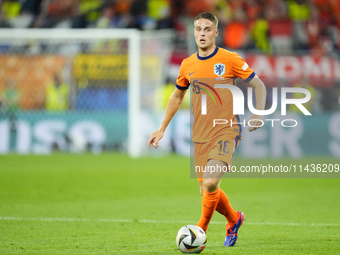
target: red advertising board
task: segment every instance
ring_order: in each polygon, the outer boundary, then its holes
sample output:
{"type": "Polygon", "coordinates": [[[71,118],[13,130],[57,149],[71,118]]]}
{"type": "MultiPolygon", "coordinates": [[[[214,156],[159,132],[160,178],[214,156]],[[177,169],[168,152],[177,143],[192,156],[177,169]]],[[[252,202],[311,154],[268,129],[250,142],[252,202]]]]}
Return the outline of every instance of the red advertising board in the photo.
{"type": "MultiPolygon", "coordinates": [[[[301,56],[269,56],[256,54],[256,55],[249,54],[245,56],[247,62],[253,69],[260,78],[270,81],[278,78],[291,80],[293,82],[302,78],[307,78],[312,85],[316,87],[329,87],[333,85],[335,81],[340,79],[340,60],[327,56],[313,56],[309,55],[301,56]]],[[[275,81],[265,84],[274,86],[275,81]]]]}

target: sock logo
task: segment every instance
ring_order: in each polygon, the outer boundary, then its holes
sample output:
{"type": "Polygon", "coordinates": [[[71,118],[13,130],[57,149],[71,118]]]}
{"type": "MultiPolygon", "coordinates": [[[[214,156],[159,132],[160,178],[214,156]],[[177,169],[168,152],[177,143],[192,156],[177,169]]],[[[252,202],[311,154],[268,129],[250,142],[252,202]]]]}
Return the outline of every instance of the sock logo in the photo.
{"type": "Polygon", "coordinates": [[[206,207],[208,209],[214,209],[214,207],[207,207],[204,203],[204,207],[206,207]]]}

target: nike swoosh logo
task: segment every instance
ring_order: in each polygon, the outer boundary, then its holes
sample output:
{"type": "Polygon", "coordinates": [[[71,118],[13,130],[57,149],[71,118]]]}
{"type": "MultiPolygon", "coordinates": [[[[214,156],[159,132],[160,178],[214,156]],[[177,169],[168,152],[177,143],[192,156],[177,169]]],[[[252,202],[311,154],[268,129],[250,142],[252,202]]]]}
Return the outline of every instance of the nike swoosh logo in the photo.
{"type": "Polygon", "coordinates": [[[196,72],[197,71],[190,73],[189,72],[189,76],[190,76],[196,72]]]}
{"type": "Polygon", "coordinates": [[[214,207],[207,207],[204,203],[204,207],[206,207],[208,209],[214,209],[214,207]]]}
{"type": "Polygon", "coordinates": [[[227,154],[223,154],[219,153],[218,155],[225,156],[227,154]]]}

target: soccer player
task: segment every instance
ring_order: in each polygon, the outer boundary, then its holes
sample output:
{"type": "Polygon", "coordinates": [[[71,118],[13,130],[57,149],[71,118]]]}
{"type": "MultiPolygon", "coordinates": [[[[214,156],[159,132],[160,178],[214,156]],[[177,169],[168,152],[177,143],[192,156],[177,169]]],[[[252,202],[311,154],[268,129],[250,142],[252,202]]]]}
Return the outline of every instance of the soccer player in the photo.
{"type": "MultiPolygon", "coordinates": [[[[192,138],[195,143],[195,166],[205,166],[209,167],[213,166],[222,168],[231,167],[232,158],[241,138],[242,126],[238,116],[233,114],[233,99],[230,90],[225,88],[215,89],[210,85],[200,81],[200,78],[212,78],[220,83],[226,83],[235,85],[236,78],[240,78],[249,83],[254,88],[257,105],[256,110],[264,110],[266,94],[265,86],[255,73],[239,55],[216,46],[215,39],[218,35],[218,20],[213,14],[204,12],[198,15],[194,20],[194,34],[196,43],[198,47],[198,52],[183,60],[177,80],[175,89],[168,102],[163,120],[159,129],[150,135],[147,145],[150,149],[150,144],[158,148],[158,144],[171,120],[180,106],[186,92],[190,85],[192,86],[192,98],[194,121],[192,138]],[[218,95],[218,100],[206,99],[206,109],[202,111],[202,94],[205,93],[214,96],[218,95]],[[233,124],[217,125],[213,126],[213,119],[223,119],[232,120],[233,124]],[[208,109],[210,114],[201,114],[208,109]]],[[[226,217],[227,221],[226,230],[225,246],[234,246],[237,240],[239,229],[245,218],[244,213],[233,209],[226,195],[220,187],[223,171],[218,172],[198,171],[197,175],[202,197],[202,210],[201,217],[197,225],[206,231],[215,210],[226,217]]],[[[253,131],[262,125],[263,116],[253,115],[246,123],[251,120],[248,131],[253,131]]]]}

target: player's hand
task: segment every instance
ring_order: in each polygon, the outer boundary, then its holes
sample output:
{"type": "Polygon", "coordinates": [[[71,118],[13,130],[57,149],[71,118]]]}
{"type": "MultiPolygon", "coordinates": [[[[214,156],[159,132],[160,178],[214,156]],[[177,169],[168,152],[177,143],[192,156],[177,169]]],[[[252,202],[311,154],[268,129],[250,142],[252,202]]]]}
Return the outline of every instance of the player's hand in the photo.
{"type": "Polygon", "coordinates": [[[150,135],[150,137],[148,141],[148,147],[150,150],[150,144],[151,144],[157,149],[159,147],[158,143],[161,138],[162,140],[162,138],[164,134],[164,132],[159,130],[156,131],[150,135]]]}
{"type": "Polygon", "coordinates": [[[254,115],[247,121],[247,125],[249,125],[249,121],[251,121],[251,126],[248,127],[248,131],[251,132],[255,130],[260,128],[263,124],[263,116],[261,115],[254,115]]]}

